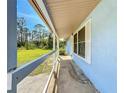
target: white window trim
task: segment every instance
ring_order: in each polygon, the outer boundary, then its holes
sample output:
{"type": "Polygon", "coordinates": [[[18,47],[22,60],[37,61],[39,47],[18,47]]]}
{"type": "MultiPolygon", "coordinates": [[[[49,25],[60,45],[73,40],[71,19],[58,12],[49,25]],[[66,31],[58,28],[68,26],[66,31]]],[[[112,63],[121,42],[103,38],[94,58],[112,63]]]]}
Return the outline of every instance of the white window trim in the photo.
{"type": "MultiPolygon", "coordinates": [[[[92,22],[91,18],[86,21],[82,23],[84,24],[80,24],[82,25],[77,29],[73,35],[73,54],[77,56],[81,59],[85,61],[86,63],[91,64],[91,20],[92,22]],[[87,38],[86,34],[88,33],[85,33],[86,38],[85,36],[86,40],[85,42],[89,42],[88,45],[89,48],[86,48],[85,51],[85,58],[79,55],[78,52],[78,46],[79,48],[78,43],[78,33],[84,26],[87,27],[88,22],[90,24],[89,27],[90,25],[89,30],[90,30],[89,33],[90,34],[89,37],[88,41],[87,38]],[[74,35],[77,34],[77,53],[74,52],[74,35]],[[89,51],[89,53],[86,52],[89,51]]],[[[86,45],[85,44],[85,46],[86,46],[86,45]]]]}

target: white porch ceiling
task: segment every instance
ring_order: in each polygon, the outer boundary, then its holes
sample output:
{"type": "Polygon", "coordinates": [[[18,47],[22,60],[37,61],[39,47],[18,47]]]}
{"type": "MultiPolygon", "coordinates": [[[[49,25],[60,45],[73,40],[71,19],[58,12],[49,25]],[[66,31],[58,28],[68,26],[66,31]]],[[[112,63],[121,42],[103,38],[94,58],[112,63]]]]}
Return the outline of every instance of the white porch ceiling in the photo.
{"type": "Polygon", "coordinates": [[[45,6],[46,6],[48,12],[53,24],[55,29],[57,33],[60,38],[65,38],[65,39],[69,37],[78,27],[81,23],[89,14],[96,6],[100,0],[42,0],[45,2],[45,6]]]}

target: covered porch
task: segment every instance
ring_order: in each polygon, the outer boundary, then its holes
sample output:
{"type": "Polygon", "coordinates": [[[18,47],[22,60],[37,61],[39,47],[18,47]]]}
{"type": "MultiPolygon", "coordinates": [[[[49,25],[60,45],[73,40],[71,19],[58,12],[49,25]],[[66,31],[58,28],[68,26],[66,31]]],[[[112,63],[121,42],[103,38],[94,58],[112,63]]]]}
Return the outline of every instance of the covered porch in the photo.
{"type": "Polygon", "coordinates": [[[17,93],[99,93],[98,91],[89,79],[85,75],[79,67],[74,63],[73,62],[72,58],[69,56],[59,56],[58,60],[59,64],[57,66],[56,64],[57,68],[58,69],[54,69],[54,66],[53,68],[55,72],[51,73],[49,78],[49,75],[41,74],[34,76],[28,76],[18,84],[17,89],[17,93]],[[45,83],[48,82],[48,84],[45,83]]]}
{"type": "Polygon", "coordinates": [[[17,54],[16,41],[16,0],[8,0],[8,17],[7,15],[8,23],[8,28],[7,32],[8,38],[8,46],[7,44],[8,53],[7,58],[8,56],[7,73],[8,71],[7,80],[8,78],[7,85],[7,92],[10,93],[42,93],[40,92],[47,93],[116,93],[116,0],[58,0],[29,0],[29,2],[43,21],[47,25],[49,29],[53,34],[53,51],[38,58],[34,60],[29,63],[17,68],[17,57],[16,52],[17,54]],[[44,83],[40,83],[40,79],[43,79],[41,75],[34,77],[36,78],[31,78],[27,77],[30,73],[46,60],[52,56],[53,67],[51,71],[49,76],[46,76],[47,78],[42,88],[40,87],[44,83]],[[67,56],[59,56],[59,40],[66,40],[66,50],[67,56]],[[27,82],[24,80],[30,80],[26,83],[31,85],[29,86],[23,83],[27,82]],[[111,68],[108,67],[112,64],[111,68]],[[23,85],[25,87],[23,90],[23,85]]]}

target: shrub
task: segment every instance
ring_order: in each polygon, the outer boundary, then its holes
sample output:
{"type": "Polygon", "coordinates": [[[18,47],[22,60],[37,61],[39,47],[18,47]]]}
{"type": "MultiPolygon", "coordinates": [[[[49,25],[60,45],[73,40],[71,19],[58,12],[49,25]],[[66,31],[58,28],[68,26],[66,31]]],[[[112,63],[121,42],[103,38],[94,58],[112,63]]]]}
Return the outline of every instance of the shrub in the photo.
{"type": "Polygon", "coordinates": [[[61,55],[65,55],[65,49],[61,48],[59,50],[59,54],[61,55]]]}
{"type": "Polygon", "coordinates": [[[35,49],[36,47],[37,46],[33,43],[31,43],[28,45],[28,49],[35,49]]]}

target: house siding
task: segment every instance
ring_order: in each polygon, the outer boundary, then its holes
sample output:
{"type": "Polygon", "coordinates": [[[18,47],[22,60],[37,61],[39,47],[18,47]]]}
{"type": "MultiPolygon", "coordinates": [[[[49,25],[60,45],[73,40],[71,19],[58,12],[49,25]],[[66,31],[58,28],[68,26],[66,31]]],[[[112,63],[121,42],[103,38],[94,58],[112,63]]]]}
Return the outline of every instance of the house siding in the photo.
{"type": "MultiPolygon", "coordinates": [[[[91,64],[88,64],[82,59],[76,55],[72,53],[73,48],[72,43],[72,39],[74,39],[70,37],[67,42],[66,48],[66,52],[71,55],[74,61],[84,72],[87,76],[101,93],[117,93],[117,75],[116,77],[117,71],[117,40],[116,42],[117,34],[117,17],[116,12],[117,14],[116,4],[116,0],[101,0],[99,4],[97,6],[92,12],[86,19],[86,20],[90,18],[92,19],[92,23],[91,40],[91,64]]],[[[85,21],[82,23],[83,24],[85,21]]]]}

